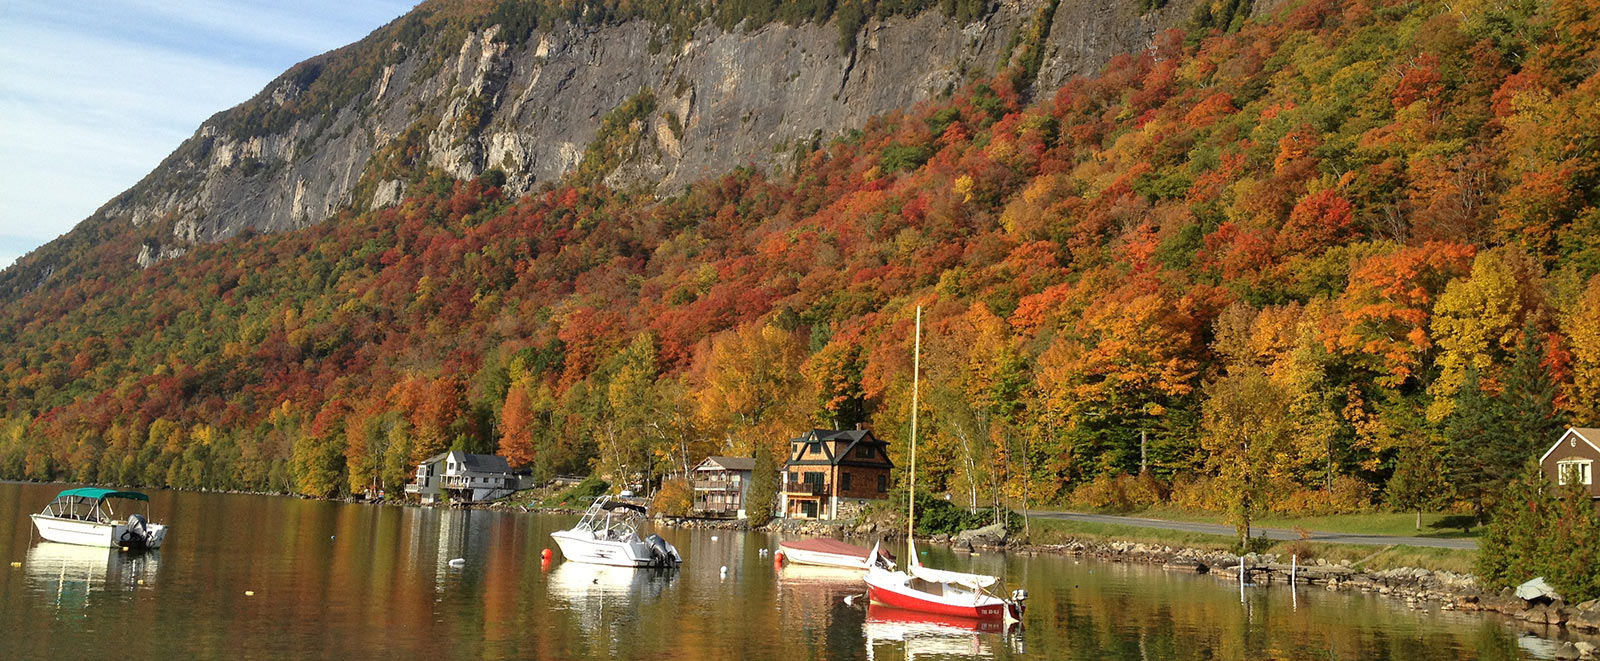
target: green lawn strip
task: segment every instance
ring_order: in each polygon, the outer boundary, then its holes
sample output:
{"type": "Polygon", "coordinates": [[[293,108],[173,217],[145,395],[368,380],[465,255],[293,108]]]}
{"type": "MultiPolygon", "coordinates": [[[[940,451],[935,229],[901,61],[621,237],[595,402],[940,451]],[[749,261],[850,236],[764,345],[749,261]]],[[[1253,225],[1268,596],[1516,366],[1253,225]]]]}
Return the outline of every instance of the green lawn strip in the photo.
{"type": "MultiPolygon", "coordinates": [[[[1359,569],[1378,571],[1400,567],[1408,567],[1471,573],[1476,554],[1473,550],[1447,549],[1396,545],[1378,548],[1372,546],[1300,541],[1279,541],[1266,548],[1265,552],[1277,554],[1286,562],[1291,554],[1299,556],[1301,562],[1309,564],[1320,558],[1334,564],[1347,560],[1359,569]]],[[[1234,538],[1230,536],[1081,521],[1033,519],[1029,542],[1042,545],[1061,544],[1071,540],[1106,543],[1116,541],[1217,551],[1231,551],[1234,547],[1234,538]]]]}

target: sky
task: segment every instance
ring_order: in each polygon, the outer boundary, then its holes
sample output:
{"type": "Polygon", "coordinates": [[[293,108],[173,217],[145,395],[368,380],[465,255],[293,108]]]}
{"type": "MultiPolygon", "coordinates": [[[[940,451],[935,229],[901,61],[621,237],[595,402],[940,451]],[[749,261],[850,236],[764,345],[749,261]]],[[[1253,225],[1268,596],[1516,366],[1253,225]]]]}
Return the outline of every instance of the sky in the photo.
{"type": "Polygon", "coordinates": [[[69,1],[0,0],[0,268],[64,233],[147,174],[213,114],[246,101],[293,64],[357,40],[410,10],[418,0],[105,0],[69,1]]]}

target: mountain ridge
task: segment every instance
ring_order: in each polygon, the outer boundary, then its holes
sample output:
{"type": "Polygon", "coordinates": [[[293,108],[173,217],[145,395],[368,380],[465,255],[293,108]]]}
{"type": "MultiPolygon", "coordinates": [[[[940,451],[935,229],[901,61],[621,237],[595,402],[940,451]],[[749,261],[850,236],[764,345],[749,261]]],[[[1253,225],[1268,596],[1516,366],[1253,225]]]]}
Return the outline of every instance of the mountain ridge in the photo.
{"type": "Polygon", "coordinates": [[[317,223],[342,208],[371,208],[393,203],[431,167],[467,180],[491,168],[506,172],[506,191],[513,196],[558,181],[577,166],[604,116],[646,90],[659,106],[642,119],[632,157],[605,172],[610,185],[648,185],[664,193],[738,166],[785,167],[800,154],[876,115],[942,94],[1000,68],[1030,23],[1047,11],[1052,13],[1037,74],[1041,89],[1054,89],[1069,76],[1094,70],[1116,53],[1141,50],[1156,31],[1187,17],[1188,1],[1149,10],[1132,1],[1107,5],[1073,0],[995,2],[964,26],[937,9],[863,20],[847,51],[837,44],[840,18],[823,23],[770,21],[751,30],[700,20],[685,34],[638,17],[618,23],[567,21],[529,31],[524,42],[506,41],[500,24],[473,27],[488,17],[482,4],[427,2],[357,42],[295,65],[246,103],[213,115],[150,174],[96,211],[76,230],[27,256],[0,276],[0,292],[11,298],[73,268],[71,257],[88,234],[129,244],[129,260],[143,266],[240,233],[290,230],[317,223]]]}

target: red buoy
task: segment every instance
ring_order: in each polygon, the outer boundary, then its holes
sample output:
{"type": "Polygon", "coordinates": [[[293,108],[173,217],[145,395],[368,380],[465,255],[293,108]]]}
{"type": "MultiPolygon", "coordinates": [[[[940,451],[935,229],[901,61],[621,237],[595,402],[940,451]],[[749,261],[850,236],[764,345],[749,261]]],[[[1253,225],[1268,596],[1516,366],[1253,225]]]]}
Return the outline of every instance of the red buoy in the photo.
{"type": "Polygon", "coordinates": [[[781,569],[783,565],[785,557],[783,550],[778,550],[773,554],[774,562],[774,569],[781,569]]]}
{"type": "Polygon", "coordinates": [[[550,549],[546,548],[542,550],[541,559],[546,562],[550,561],[552,558],[552,553],[550,549]]]}

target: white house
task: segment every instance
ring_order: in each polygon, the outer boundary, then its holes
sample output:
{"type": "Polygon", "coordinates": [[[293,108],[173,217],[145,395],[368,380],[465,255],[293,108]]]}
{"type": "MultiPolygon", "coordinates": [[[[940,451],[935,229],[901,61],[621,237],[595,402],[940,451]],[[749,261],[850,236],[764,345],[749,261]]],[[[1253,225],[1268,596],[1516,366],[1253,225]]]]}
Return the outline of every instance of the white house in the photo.
{"type": "Polygon", "coordinates": [[[505,459],[497,455],[472,454],[454,450],[430,457],[418,465],[414,482],[406,485],[406,493],[418,495],[424,504],[438,502],[442,493],[456,501],[471,501],[490,500],[508,495],[521,486],[520,477],[513,473],[505,459]]]}

